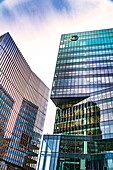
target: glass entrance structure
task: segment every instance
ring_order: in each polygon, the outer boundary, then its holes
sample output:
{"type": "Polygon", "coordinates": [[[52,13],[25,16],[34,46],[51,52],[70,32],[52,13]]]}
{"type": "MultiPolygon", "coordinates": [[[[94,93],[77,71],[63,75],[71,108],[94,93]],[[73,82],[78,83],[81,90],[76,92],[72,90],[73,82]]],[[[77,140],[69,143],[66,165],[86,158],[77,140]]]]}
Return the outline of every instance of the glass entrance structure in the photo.
{"type": "Polygon", "coordinates": [[[113,153],[111,152],[113,149],[113,140],[111,139],[106,139],[96,140],[92,138],[90,137],[92,136],[88,136],[62,135],[44,135],[39,163],[38,169],[43,170],[56,170],[54,169],[61,170],[67,170],[65,169],[72,170],[70,169],[77,170],[104,170],[108,169],[111,170],[113,169],[113,165],[112,161],[113,157],[113,153]]]}
{"type": "Polygon", "coordinates": [[[97,30],[93,31],[81,32],[66,34],[61,35],[61,37],[58,54],[54,76],[51,94],[51,98],[57,108],[56,113],[54,128],[54,135],[45,135],[43,141],[42,151],[40,156],[40,160],[39,167],[44,169],[48,164],[48,170],[54,169],[55,170],[70,170],[72,169],[77,170],[81,169],[82,170],[113,170],[113,29],[112,29],[97,30]],[[46,147],[46,155],[43,149],[44,143],[46,147]],[[52,145],[57,140],[58,146],[52,145]],[[45,158],[50,159],[50,164],[47,162],[45,158]],[[41,167],[41,163],[44,162],[44,166],[41,167]]]}

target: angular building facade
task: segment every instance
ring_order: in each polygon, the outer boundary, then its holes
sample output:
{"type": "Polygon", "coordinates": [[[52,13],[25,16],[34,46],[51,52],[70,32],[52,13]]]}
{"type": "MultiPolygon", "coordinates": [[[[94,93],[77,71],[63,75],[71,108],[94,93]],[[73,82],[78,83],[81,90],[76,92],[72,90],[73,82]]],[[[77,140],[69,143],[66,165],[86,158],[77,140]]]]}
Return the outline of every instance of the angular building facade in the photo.
{"type": "Polygon", "coordinates": [[[29,66],[11,37],[9,33],[7,33],[0,37],[0,99],[1,103],[0,112],[0,169],[6,170],[7,169],[25,169],[29,170],[36,169],[37,162],[40,145],[41,136],[43,131],[44,122],[46,114],[47,105],[48,101],[49,91],[48,87],[33,73],[29,66]]]}
{"type": "Polygon", "coordinates": [[[60,170],[74,169],[77,170],[81,169],[82,170],[113,170],[113,29],[96,30],[94,31],[80,32],[62,35],[61,38],[57,60],[55,72],[53,82],[51,94],[51,98],[57,108],[56,113],[54,129],[54,135],[45,135],[43,139],[42,150],[40,158],[39,168],[43,168],[45,170],[47,165],[49,170],[55,169],[60,170]],[[47,159],[49,160],[50,164],[48,165],[47,159]],[[46,152],[43,151],[45,147],[46,152]]]}

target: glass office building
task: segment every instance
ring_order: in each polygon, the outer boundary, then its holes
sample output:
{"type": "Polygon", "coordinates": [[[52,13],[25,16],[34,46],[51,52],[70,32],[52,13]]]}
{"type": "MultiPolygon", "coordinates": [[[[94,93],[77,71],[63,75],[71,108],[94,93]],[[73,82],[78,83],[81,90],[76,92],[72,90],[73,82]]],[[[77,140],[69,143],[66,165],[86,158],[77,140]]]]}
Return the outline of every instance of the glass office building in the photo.
{"type": "Polygon", "coordinates": [[[39,152],[41,136],[42,135],[48,101],[49,91],[48,87],[33,73],[29,66],[11,37],[9,33],[7,33],[0,37],[0,102],[0,160],[0,169],[4,170],[23,169],[31,170],[36,169],[37,161],[39,152]]]}
{"type": "Polygon", "coordinates": [[[113,29],[97,30],[93,31],[70,33],[72,34],[63,34],[61,37],[56,65],[51,94],[51,98],[57,108],[56,113],[54,129],[54,135],[45,135],[43,139],[42,150],[40,158],[39,168],[44,170],[47,165],[49,170],[63,170],[72,169],[79,170],[79,169],[83,170],[87,169],[88,170],[113,170],[113,29]],[[55,141],[58,144],[54,145],[55,141]],[[43,148],[45,148],[45,152],[43,148]]]}

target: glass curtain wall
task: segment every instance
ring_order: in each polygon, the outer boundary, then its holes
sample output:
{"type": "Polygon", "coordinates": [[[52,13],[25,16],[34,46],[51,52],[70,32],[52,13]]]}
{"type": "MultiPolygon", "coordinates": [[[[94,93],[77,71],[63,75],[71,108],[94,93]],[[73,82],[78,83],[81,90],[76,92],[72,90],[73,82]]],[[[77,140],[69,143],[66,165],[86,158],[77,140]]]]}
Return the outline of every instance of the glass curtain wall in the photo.
{"type": "Polygon", "coordinates": [[[19,169],[36,169],[37,162],[40,145],[41,135],[42,135],[48,101],[49,91],[48,87],[33,73],[20,51],[13,40],[9,33],[7,33],[0,37],[0,57],[1,61],[0,74],[0,98],[1,102],[0,113],[0,169],[11,169],[12,170],[16,168],[19,169]]]}

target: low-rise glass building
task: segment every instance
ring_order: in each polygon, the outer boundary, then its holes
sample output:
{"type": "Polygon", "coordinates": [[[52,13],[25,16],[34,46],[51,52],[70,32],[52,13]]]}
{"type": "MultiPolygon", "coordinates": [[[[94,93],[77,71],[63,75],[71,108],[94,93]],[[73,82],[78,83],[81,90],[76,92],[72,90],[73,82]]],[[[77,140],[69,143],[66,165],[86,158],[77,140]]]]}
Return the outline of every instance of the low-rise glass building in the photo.
{"type": "Polygon", "coordinates": [[[82,170],[112,170],[113,168],[113,29],[112,29],[97,30],[93,31],[70,33],[72,34],[65,34],[61,35],[61,39],[59,49],[56,65],[52,88],[51,94],[51,98],[54,103],[57,107],[54,127],[54,135],[45,135],[43,141],[43,146],[45,142],[47,146],[45,147],[46,151],[42,150],[40,157],[39,167],[44,170],[47,165],[48,169],[61,170],[73,169],[77,170],[81,169],[82,170]],[[54,149],[52,149],[56,146],[52,146],[56,140],[59,146],[54,149]],[[46,160],[50,158],[50,164],[46,160]],[[51,144],[51,139],[53,141],[51,144]],[[55,166],[54,168],[53,163],[55,166]]]}
{"type": "Polygon", "coordinates": [[[48,87],[33,73],[20,51],[11,37],[9,33],[7,33],[0,37],[0,102],[1,100],[0,107],[0,165],[0,169],[6,170],[12,169],[10,170],[17,169],[36,169],[37,161],[39,152],[41,136],[42,136],[43,129],[47,106],[48,101],[49,91],[48,87]]]}

